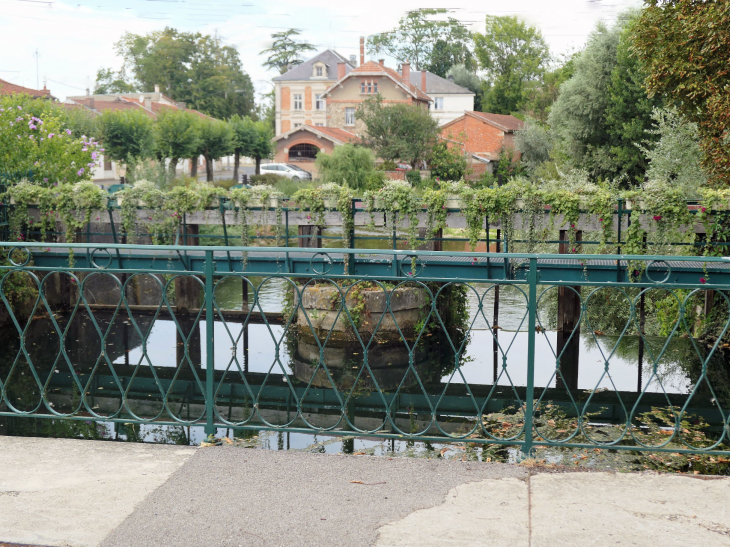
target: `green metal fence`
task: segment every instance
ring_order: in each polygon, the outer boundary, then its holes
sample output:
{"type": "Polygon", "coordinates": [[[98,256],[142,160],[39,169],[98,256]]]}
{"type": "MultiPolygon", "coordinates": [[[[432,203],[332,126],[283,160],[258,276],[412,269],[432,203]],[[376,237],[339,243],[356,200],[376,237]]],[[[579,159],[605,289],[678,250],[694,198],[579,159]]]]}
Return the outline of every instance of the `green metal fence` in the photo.
{"type": "Polygon", "coordinates": [[[652,265],[638,281],[596,281],[590,255],[570,256],[584,268],[585,276],[546,281],[541,272],[564,255],[453,253],[295,249],[307,268],[291,271],[282,249],[198,247],[154,247],[128,245],[76,244],[76,266],[45,265],[43,256],[69,250],[61,244],[5,243],[9,264],[0,271],[0,308],[7,316],[0,356],[0,416],[175,425],[203,425],[208,434],[221,427],[432,441],[457,441],[518,446],[527,455],[539,446],[729,454],[730,359],[724,339],[730,318],[729,285],[719,284],[704,272],[729,266],[725,259],[682,257],[687,277],[674,281],[671,257],[630,257],[601,255],[602,262],[652,265]],[[647,298],[656,304],[667,332],[653,338],[645,334],[647,298]],[[609,302],[622,314],[614,336],[598,331],[609,302]],[[492,263],[508,259],[525,275],[493,275],[492,263]],[[231,256],[241,266],[244,253],[260,256],[255,278],[244,267],[231,268],[231,256]],[[384,258],[397,266],[368,276],[366,266],[384,258]],[[621,344],[631,337],[639,346],[638,357],[622,355],[621,344]],[[668,358],[679,370],[673,377],[681,386],[668,386],[666,370],[668,358]],[[713,306],[698,314],[697,303],[709,296],[713,306]],[[684,358],[670,356],[682,344],[684,358]],[[706,325],[711,314],[717,321],[712,330],[706,325]],[[578,357],[590,345],[590,360],[578,357]],[[347,261],[358,260],[354,274],[347,261]],[[557,328],[549,320],[558,313],[557,328]]]}
{"type": "MultiPolygon", "coordinates": [[[[353,248],[377,248],[406,249],[408,240],[404,224],[397,217],[389,219],[387,228],[380,234],[360,225],[348,235],[339,230],[331,231],[322,230],[308,235],[298,234],[292,216],[301,212],[292,199],[283,198],[281,211],[282,235],[274,235],[264,232],[250,234],[250,240],[265,245],[276,244],[288,247],[310,246],[315,247],[345,246],[353,248]],[[316,242],[307,246],[307,241],[316,242]]],[[[206,209],[206,220],[211,223],[202,233],[191,233],[188,228],[187,215],[183,215],[176,233],[170,242],[177,244],[234,246],[242,241],[236,227],[226,223],[226,213],[236,209],[228,199],[222,197],[217,206],[206,209]]],[[[110,197],[107,209],[74,238],[90,241],[99,241],[117,244],[127,242],[127,238],[169,238],[146,230],[140,222],[134,234],[124,234],[119,219],[115,220],[113,213],[120,210],[115,199],[110,197]],[[110,231],[99,229],[102,224],[110,224],[110,231]]],[[[627,228],[643,212],[638,210],[627,208],[625,200],[617,200],[615,208],[615,237],[603,242],[596,240],[580,240],[580,247],[585,251],[607,247],[620,254],[626,242],[627,228]]],[[[488,251],[494,247],[506,252],[511,251],[509,244],[537,243],[517,236],[508,243],[505,231],[496,229],[485,229],[482,241],[488,251]]],[[[37,228],[27,227],[23,234],[6,234],[5,240],[33,240],[57,241],[68,236],[64,231],[48,230],[42,234],[37,228]]],[[[730,246],[730,242],[715,239],[710,241],[701,236],[694,241],[678,241],[670,244],[679,247],[689,247],[698,252],[708,246],[723,248],[730,246]]],[[[434,242],[439,249],[449,245],[467,247],[469,237],[436,235],[428,238],[419,238],[423,243],[434,242]]],[[[367,209],[362,199],[356,198],[351,201],[352,214],[366,214],[367,209]]],[[[0,228],[7,227],[8,212],[14,206],[0,203],[0,228]]],[[[569,240],[553,233],[550,238],[539,241],[545,244],[569,244],[569,240]]],[[[702,207],[696,200],[687,200],[687,208],[690,215],[696,215],[702,207]]],[[[550,214],[550,206],[544,206],[535,216],[547,218],[550,214]]],[[[500,223],[500,219],[484,217],[484,227],[500,223]]],[[[728,213],[721,211],[716,213],[723,223],[728,219],[728,213]]],[[[459,209],[448,209],[449,214],[458,215],[462,213],[459,209]]],[[[657,244],[649,240],[645,245],[650,249],[657,244]]],[[[36,205],[29,205],[30,210],[36,209],[36,205]]],[[[0,194],[5,186],[0,185],[0,194]]],[[[251,211],[262,211],[259,207],[251,211]]]]}

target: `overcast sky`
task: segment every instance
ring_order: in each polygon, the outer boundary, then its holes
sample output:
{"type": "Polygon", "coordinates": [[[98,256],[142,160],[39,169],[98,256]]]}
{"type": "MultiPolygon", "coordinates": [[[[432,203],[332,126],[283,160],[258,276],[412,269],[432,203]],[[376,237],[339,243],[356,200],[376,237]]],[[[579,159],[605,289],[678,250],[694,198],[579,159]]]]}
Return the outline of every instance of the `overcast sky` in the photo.
{"type": "Polygon", "coordinates": [[[45,80],[54,95],[63,100],[66,96],[81,94],[94,85],[96,71],[102,67],[120,68],[122,62],[115,54],[113,45],[125,31],[141,34],[170,26],[186,31],[217,32],[225,42],[238,48],[244,67],[260,93],[271,89],[266,82],[278,74],[262,68],[259,52],[271,44],[270,33],[293,27],[302,29],[302,38],[315,44],[319,49],[334,48],[344,55],[357,54],[359,37],[393,29],[407,10],[423,7],[446,7],[453,10],[452,16],[462,21],[475,31],[483,31],[485,15],[518,15],[541,30],[555,54],[581,48],[598,20],[613,23],[617,14],[630,7],[641,7],[641,0],[562,0],[556,3],[544,0],[429,1],[372,0],[344,2],[340,0],[291,0],[277,1],[245,0],[98,0],[0,0],[0,79],[36,89],[36,60],[40,88],[45,80]]]}

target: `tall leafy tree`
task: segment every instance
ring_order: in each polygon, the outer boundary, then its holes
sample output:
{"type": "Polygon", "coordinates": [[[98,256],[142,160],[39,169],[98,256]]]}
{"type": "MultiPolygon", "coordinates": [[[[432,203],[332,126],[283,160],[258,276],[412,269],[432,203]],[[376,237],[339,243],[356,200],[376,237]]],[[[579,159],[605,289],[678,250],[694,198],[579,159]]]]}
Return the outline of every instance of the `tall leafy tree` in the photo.
{"type": "Polygon", "coordinates": [[[483,82],[479,76],[462,64],[458,64],[451,67],[446,73],[446,77],[453,77],[454,83],[470,90],[475,94],[474,101],[474,110],[478,111],[482,111],[482,86],[483,82]]]}
{"type": "Polygon", "coordinates": [[[518,111],[524,102],[525,90],[529,83],[539,81],[542,77],[550,58],[548,45],[537,28],[529,26],[516,16],[487,16],[485,34],[474,33],[475,52],[481,68],[486,72],[487,84],[483,101],[483,110],[494,113],[508,114],[518,111]]]}
{"type": "Polygon", "coordinates": [[[306,52],[316,50],[315,46],[305,41],[298,40],[294,39],[301,34],[300,30],[292,28],[281,32],[273,33],[271,37],[273,41],[272,46],[260,52],[260,55],[267,55],[267,59],[264,61],[263,66],[269,69],[277,69],[281,75],[295,66],[303,62],[301,55],[306,52]]]}
{"type": "Polygon", "coordinates": [[[212,119],[203,119],[198,122],[198,144],[196,152],[193,157],[193,165],[197,165],[197,158],[202,155],[205,160],[206,180],[211,183],[214,179],[213,162],[229,154],[233,151],[233,131],[228,123],[220,120],[212,119]]]}
{"type": "Polygon", "coordinates": [[[127,164],[128,177],[133,178],[135,168],[137,163],[152,156],[154,142],[153,123],[150,117],[140,109],[133,110],[105,111],[98,119],[98,126],[107,159],[127,164]]]}
{"type": "Polygon", "coordinates": [[[710,174],[712,184],[730,186],[730,92],[730,70],[730,3],[725,0],[648,0],[634,30],[635,50],[644,65],[647,76],[646,83],[649,93],[662,95],[675,104],[686,117],[697,124],[704,156],[703,164],[710,174]]]}
{"type": "Polygon", "coordinates": [[[657,100],[649,99],[641,84],[644,78],[636,59],[630,55],[629,29],[636,15],[634,11],[622,14],[612,29],[599,22],[585,49],[574,61],[574,75],[561,86],[557,101],[553,104],[548,120],[558,137],[558,142],[574,167],[587,170],[593,177],[612,178],[623,176],[628,177],[628,182],[637,182],[643,180],[647,165],[645,156],[634,143],[646,140],[646,130],[652,127],[652,109],[660,104],[657,100]]]}
{"type": "Polygon", "coordinates": [[[137,92],[137,87],[135,83],[130,81],[124,69],[116,71],[110,68],[101,68],[97,71],[96,80],[96,84],[94,90],[94,94],[106,94],[129,93],[137,92]]]}
{"type": "Polygon", "coordinates": [[[198,151],[200,140],[199,128],[201,119],[193,112],[170,109],[160,114],[154,128],[156,153],[160,159],[170,158],[169,166],[170,174],[174,177],[179,160],[183,158],[190,158],[198,151]]]}
{"type": "Polygon", "coordinates": [[[455,66],[462,66],[471,71],[475,70],[477,64],[473,54],[466,42],[462,41],[449,42],[445,40],[437,40],[433,47],[430,57],[423,67],[424,69],[442,77],[446,77],[450,69],[455,66]]]}
{"type": "Polygon", "coordinates": [[[177,101],[185,102],[188,106],[217,118],[227,118],[234,114],[247,115],[254,109],[254,90],[250,78],[243,68],[238,52],[234,47],[224,45],[218,37],[196,33],[181,32],[171,27],[144,35],[126,33],[115,45],[117,53],[124,58],[124,70],[134,76],[136,88],[149,92],[158,84],[162,92],[177,101]]]}
{"type": "Polygon", "coordinates": [[[400,20],[396,29],[371,36],[368,40],[368,53],[375,55],[383,53],[392,57],[401,62],[411,61],[417,70],[434,68],[443,74],[453,64],[469,64],[473,62],[470,47],[472,42],[471,34],[460,21],[452,17],[440,18],[449,11],[443,8],[422,8],[410,11],[400,20]]]}
{"type": "Polygon", "coordinates": [[[525,88],[523,95],[523,101],[520,110],[522,115],[543,123],[547,122],[548,117],[551,107],[557,99],[561,85],[572,77],[574,72],[574,60],[579,54],[574,52],[571,56],[565,56],[561,62],[547,70],[539,81],[530,82],[525,88]]]}
{"type": "Polygon", "coordinates": [[[435,143],[439,132],[438,121],[433,118],[427,109],[415,105],[397,104],[391,106],[383,104],[381,95],[377,95],[363,102],[356,112],[356,118],[361,120],[365,123],[367,131],[363,138],[364,144],[375,151],[376,155],[385,160],[395,161],[399,160],[408,162],[415,168],[421,161],[425,160],[435,143]]]}

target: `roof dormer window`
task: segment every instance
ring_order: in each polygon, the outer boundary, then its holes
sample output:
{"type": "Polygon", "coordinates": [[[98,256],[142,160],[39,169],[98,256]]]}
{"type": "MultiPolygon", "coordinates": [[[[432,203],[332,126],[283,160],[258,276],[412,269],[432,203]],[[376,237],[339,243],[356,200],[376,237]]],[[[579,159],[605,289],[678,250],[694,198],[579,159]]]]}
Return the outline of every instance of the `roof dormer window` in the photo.
{"type": "Polygon", "coordinates": [[[324,78],[327,76],[326,72],[326,68],[324,64],[325,63],[318,62],[313,65],[313,71],[312,76],[316,78],[324,78]]]}

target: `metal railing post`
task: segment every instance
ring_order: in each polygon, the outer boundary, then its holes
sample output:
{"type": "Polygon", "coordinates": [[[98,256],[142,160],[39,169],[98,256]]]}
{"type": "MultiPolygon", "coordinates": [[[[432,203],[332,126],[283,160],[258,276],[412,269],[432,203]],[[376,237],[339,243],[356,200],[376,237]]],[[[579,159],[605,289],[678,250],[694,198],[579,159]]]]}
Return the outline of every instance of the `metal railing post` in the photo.
{"type": "Polygon", "coordinates": [[[525,437],[523,445],[523,457],[529,458],[534,456],[533,439],[534,386],[536,317],[537,313],[537,257],[529,258],[530,264],[528,275],[529,290],[528,299],[528,337],[527,360],[527,374],[525,402],[525,409],[524,413],[525,417],[524,425],[525,429],[525,437]]]}
{"type": "Polygon", "coordinates": [[[210,435],[215,434],[216,428],[214,424],[214,341],[214,316],[213,293],[214,287],[213,282],[214,272],[213,251],[207,250],[205,253],[205,301],[206,311],[205,315],[206,331],[206,394],[205,398],[206,402],[206,417],[205,434],[210,435]]]}

